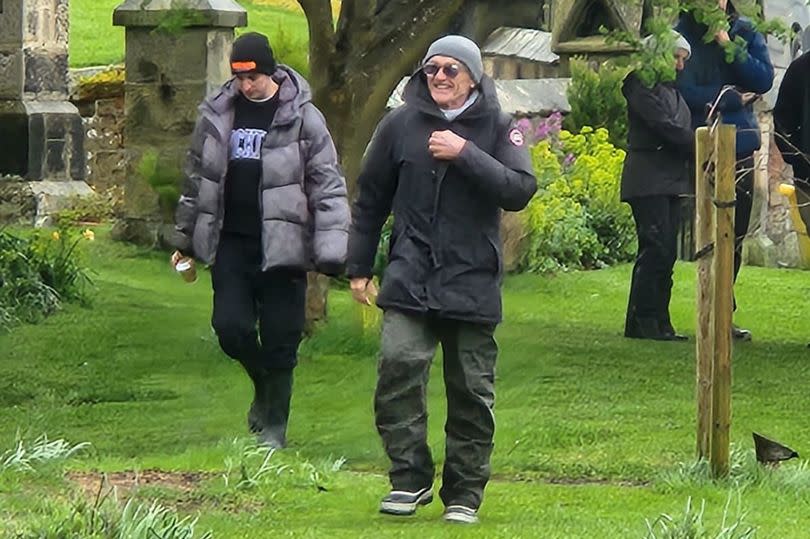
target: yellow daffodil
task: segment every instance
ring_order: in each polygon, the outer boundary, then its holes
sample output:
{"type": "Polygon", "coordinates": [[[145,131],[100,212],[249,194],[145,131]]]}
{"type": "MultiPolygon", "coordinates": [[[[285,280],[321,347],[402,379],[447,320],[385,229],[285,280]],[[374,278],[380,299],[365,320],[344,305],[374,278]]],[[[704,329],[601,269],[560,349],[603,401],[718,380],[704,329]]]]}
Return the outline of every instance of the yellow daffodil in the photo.
{"type": "Polygon", "coordinates": [[[89,241],[93,241],[95,239],[95,235],[93,231],[89,229],[86,229],[82,234],[83,237],[89,241]]]}
{"type": "Polygon", "coordinates": [[[58,241],[60,238],[60,234],[58,231],[54,231],[51,236],[54,241],[58,241]]]}

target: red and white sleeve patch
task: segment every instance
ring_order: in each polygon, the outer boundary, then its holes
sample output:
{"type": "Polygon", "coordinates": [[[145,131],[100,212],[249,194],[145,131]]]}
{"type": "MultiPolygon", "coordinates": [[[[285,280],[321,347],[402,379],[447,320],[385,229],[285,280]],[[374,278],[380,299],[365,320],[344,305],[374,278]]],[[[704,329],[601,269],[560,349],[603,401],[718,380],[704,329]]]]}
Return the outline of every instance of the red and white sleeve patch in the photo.
{"type": "Polygon", "coordinates": [[[519,147],[524,145],[525,139],[524,141],[524,136],[522,132],[516,128],[512,128],[508,134],[509,140],[512,144],[519,147]]]}

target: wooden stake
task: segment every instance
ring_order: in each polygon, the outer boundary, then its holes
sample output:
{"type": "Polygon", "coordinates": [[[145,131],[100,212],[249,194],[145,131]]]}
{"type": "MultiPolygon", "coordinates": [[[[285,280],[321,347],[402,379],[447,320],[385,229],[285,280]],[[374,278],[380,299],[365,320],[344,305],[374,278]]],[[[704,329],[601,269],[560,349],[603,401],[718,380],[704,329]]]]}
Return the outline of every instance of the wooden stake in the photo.
{"type": "Polygon", "coordinates": [[[713,203],[714,190],[706,174],[706,167],[713,151],[708,127],[700,127],[696,133],[696,179],[695,226],[696,250],[700,256],[697,260],[697,313],[696,336],[696,386],[697,408],[697,459],[709,459],[712,417],[712,372],[714,352],[711,340],[713,304],[712,277],[713,247],[713,203]]]}
{"type": "Polygon", "coordinates": [[[711,466],[714,477],[725,477],[729,472],[731,405],[731,334],[734,233],[735,170],[736,158],[736,127],[732,125],[718,125],[715,139],[716,172],[715,207],[715,251],[713,259],[714,291],[714,360],[712,382],[713,394],[711,452],[711,466]]]}

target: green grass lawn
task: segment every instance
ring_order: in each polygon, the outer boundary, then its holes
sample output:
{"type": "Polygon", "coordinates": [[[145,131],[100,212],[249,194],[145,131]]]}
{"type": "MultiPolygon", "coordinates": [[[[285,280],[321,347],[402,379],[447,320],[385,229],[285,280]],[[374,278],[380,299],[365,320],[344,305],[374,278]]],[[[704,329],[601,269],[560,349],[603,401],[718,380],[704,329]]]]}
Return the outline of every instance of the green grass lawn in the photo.
{"type": "MultiPolygon", "coordinates": [[[[743,456],[737,480],[714,485],[682,470],[694,456],[694,344],[645,342],[623,339],[621,331],[630,266],[551,277],[518,276],[507,279],[505,294],[506,321],[497,333],[501,349],[497,375],[497,427],[493,482],[488,489],[478,528],[461,530],[441,524],[438,502],[409,519],[389,519],[375,513],[378,501],[386,490],[386,461],[373,426],[371,403],[375,377],[376,334],[361,329],[358,312],[343,289],[330,294],[331,321],[301,348],[290,430],[291,448],[270,457],[271,470],[253,485],[238,485],[242,463],[248,477],[259,469],[260,456],[243,457],[250,387],[239,367],[220,353],[210,328],[210,288],[207,271],[195,285],[185,285],[169,268],[165,256],[100,239],[88,246],[97,291],[93,308],[71,306],[37,326],[21,326],[0,339],[0,456],[20,438],[30,441],[41,435],[93,445],[66,462],[34,472],[0,471],[0,537],[51,537],[31,532],[64,519],[73,505],[87,498],[73,478],[75,473],[161,470],[182,477],[194,472],[194,479],[181,488],[169,481],[118,493],[120,498],[155,499],[185,515],[199,515],[198,530],[212,530],[217,538],[247,538],[281,533],[293,537],[644,537],[646,519],[681,512],[688,498],[707,503],[705,521],[716,529],[731,492],[762,537],[805,537],[810,514],[810,471],[794,461],[773,472],[759,472],[750,462],[752,430],[786,442],[804,455],[810,447],[806,399],[810,366],[807,272],[744,267],[737,290],[740,306],[737,322],[753,331],[754,342],[735,345],[732,440],[743,456]]],[[[694,265],[678,264],[673,304],[676,328],[694,335],[694,265]]],[[[444,404],[439,357],[430,384],[430,440],[437,460],[442,461],[444,404]]]]}
{"type": "MultiPolygon", "coordinates": [[[[124,61],[124,28],[111,25],[114,8],[121,4],[121,0],[70,0],[70,34],[69,51],[71,67],[79,67],[120,63],[124,61]]],[[[274,7],[256,4],[248,0],[238,1],[248,12],[248,27],[237,29],[237,33],[249,31],[259,31],[269,36],[279,61],[290,64],[297,69],[306,72],[308,35],[307,24],[303,15],[274,7]]]]}

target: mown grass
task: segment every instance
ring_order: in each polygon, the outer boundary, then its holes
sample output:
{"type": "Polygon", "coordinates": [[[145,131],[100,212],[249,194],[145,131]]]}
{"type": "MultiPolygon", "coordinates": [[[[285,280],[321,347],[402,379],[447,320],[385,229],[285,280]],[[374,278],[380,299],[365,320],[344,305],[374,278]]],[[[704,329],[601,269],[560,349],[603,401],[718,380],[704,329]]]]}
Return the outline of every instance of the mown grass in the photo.
{"type": "MultiPolygon", "coordinates": [[[[121,4],[121,0],[71,0],[70,5],[70,35],[69,50],[71,67],[79,67],[120,63],[124,61],[124,28],[111,25],[114,8],[121,4]]],[[[240,0],[239,4],[248,11],[248,27],[237,29],[237,33],[256,31],[264,33],[269,37],[279,61],[286,63],[306,74],[308,72],[307,63],[308,32],[306,20],[302,13],[266,4],[259,1],[240,0]]]]}
{"type": "MultiPolygon", "coordinates": [[[[373,426],[371,400],[375,377],[376,333],[361,329],[359,314],[344,289],[330,294],[331,321],[304,345],[297,374],[290,433],[291,449],[272,458],[299,471],[289,482],[268,478],[253,488],[237,489],[233,477],[227,487],[222,476],[234,463],[234,439],[246,436],[245,414],[250,398],[249,384],[239,368],[220,352],[210,328],[210,288],[205,271],[195,285],[184,285],[169,268],[164,255],[113,243],[101,234],[88,253],[98,290],[92,309],[73,306],[35,326],[21,326],[0,340],[0,454],[19,437],[33,439],[42,434],[92,446],[66,463],[69,470],[155,470],[209,473],[192,492],[145,488],[138,496],[160,499],[184,514],[200,515],[199,529],[212,529],[216,537],[250,537],[277,531],[296,537],[407,537],[412,535],[490,537],[643,537],[646,518],[682,511],[688,497],[707,500],[706,521],[718,522],[730,492],[741,492],[741,502],[762,537],[803,537],[810,514],[810,480],[796,463],[772,473],[798,473],[793,479],[713,483],[681,466],[694,456],[694,344],[631,341],[620,337],[630,266],[547,277],[517,276],[508,278],[505,291],[506,321],[496,334],[501,347],[497,377],[497,431],[493,467],[496,478],[487,491],[480,528],[461,531],[441,525],[439,503],[402,522],[376,515],[376,504],[386,488],[386,461],[373,426]],[[320,490],[305,471],[345,457],[341,470],[328,475],[320,490]]],[[[732,441],[750,455],[753,429],[789,444],[803,454],[810,445],[810,431],[805,428],[808,376],[806,272],[744,267],[737,291],[740,304],[738,322],[754,331],[754,342],[735,345],[732,441]]],[[[44,514],[59,515],[76,495],[76,487],[56,474],[40,474],[0,472],[0,519],[9,529],[22,530],[44,514]]],[[[673,305],[675,326],[693,335],[694,265],[678,264],[673,305]]],[[[435,363],[430,388],[430,442],[438,461],[442,461],[444,404],[440,356],[435,363]]]]}

